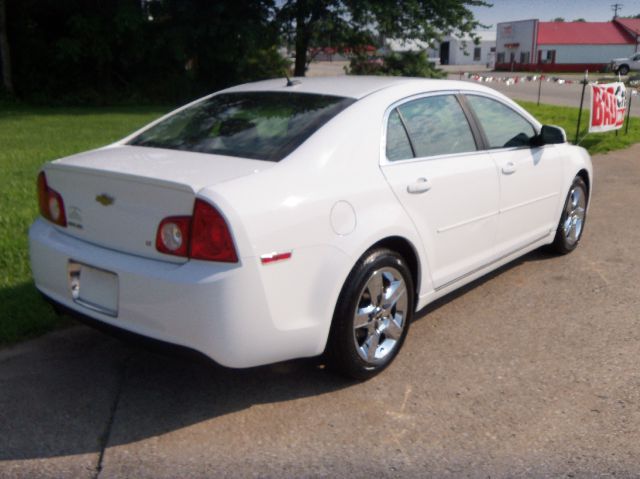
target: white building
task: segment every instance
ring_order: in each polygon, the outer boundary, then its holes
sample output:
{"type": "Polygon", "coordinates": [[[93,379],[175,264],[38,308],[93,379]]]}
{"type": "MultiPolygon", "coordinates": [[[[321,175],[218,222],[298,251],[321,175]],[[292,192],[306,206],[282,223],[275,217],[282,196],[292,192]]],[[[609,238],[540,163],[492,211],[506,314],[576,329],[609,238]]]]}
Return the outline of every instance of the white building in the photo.
{"type": "Polygon", "coordinates": [[[495,62],[496,39],[497,35],[495,31],[478,31],[473,34],[480,39],[477,45],[470,36],[461,38],[453,35],[446,36],[437,46],[433,53],[440,58],[440,64],[445,65],[484,65],[492,67],[495,62]]]}
{"type": "Polygon", "coordinates": [[[423,51],[427,51],[429,58],[437,64],[446,65],[487,65],[492,67],[495,61],[496,31],[480,31],[473,34],[480,39],[477,45],[470,36],[462,38],[452,35],[445,36],[441,42],[435,42],[432,47],[426,42],[419,40],[410,40],[386,39],[384,53],[390,52],[423,51]]]}

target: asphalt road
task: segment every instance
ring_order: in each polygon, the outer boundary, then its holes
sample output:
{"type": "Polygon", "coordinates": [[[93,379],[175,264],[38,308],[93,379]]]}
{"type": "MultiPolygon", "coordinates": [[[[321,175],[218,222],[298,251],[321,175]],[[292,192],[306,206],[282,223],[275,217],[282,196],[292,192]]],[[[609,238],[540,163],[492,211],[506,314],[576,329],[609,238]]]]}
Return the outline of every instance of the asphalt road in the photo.
{"type": "MultiPolygon", "coordinates": [[[[544,104],[575,107],[579,109],[582,90],[582,85],[578,83],[558,83],[554,81],[542,81],[540,101],[544,104]]],[[[525,82],[508,85],[506,83],[494,80],[483,84],[501,92],[512,99],[533,102],[537,102],[539,82],[525,82]]],[[[488,71],[482,67],[449,65],[440,67],[448,74],[448,79],[467,79],[459,73],[464,70],[480,75],[496,78],[506,78],[525,75],[524,73],[514,72],[494,72],[488,71]]],[[[333,61],[335,62],[315,62],[310,65],[308,76],[326,76],[345,75],[344,68],[349,62],[333,61]]],[[[640,96],[634,96],[631,105],[631,116],[640,117],[640,96]]],[[[578,82],[583,78],[584,74],[567,73],[554,75],[559,78],[578,82]]],[[[590,93],[586,90],[584,108],[589,109],[590,93]]],[[[603,78],[603,74],[592,73],[590,78],[594,80],[603,78]]],[[[616,81],[615,77],[611,77],[611,81],[616,81]]],[[[467,80],[475,83],[475,80],[467,80]]]]}
{"type": "MultiPolygon", "coordinates": [[[[505,82],[494,81],[482,83],[500,92],[513,99],[532,102],[537,102],[538,90],[540,85],[540,102],[546,104],[575,107],[579,109],[582,91],[582,85],[578,83],[564,84],[551,81],[542,81],[541,85],[536,82],[530,81],[507,85],[505,82]]],[[[637,117],[640,116],[640,97],[636,95],[633,98],[631,105],[631,116],[637,117]]],[[[589,110],[590,94],[588,88],[585,93],[584,108],[589,110]]],[[[459,75],[449,75],[453,79],[459,79],[459,75]]],[[[485,73],[485,75],[495,75],[495,73],[485,73]]]]}
{"type": "Polygon", "coordinates": [[[401,355],[387,371],[367,383],[348,382],[321,369],[312,361],[297,361],[243,371],[226,370],[201,361],[152,353],[78,326],[0,351],[0,478],[65,477],[82,478],[329,477],[640,477],[640,218],[636,207],[640,200],[640,144],[630,149],[595,157],[596,187],[582,243],[574,253],[560,258],[537,251],[430,307],[414,322],[401,355]]]}
{"type": "MultiPolygon", "coordinates": [[[[543,81],[540,86],[538,82],[528,81],[509,85],[504,82],[494,80],[503,77],[511,77],[517,74],[499,74],[495,72],[487,72],[481,74],[493,77],[494,81],[481,83],[500,92],[513,99],[532,102],[537,102],[538,88],[540,87],[541,98],[540,102],[546,104],[575,107],[579,109],[582,90],[582,85],[578,83],[567,84],[567,83],[560,84],[552,81],[543,81]]],[[[585,108],[588,109],[589,101],[589,91],[587,90],[585,94],[585,108]]],[[[448,75],[452,79],[459,79],[459,75],[448,75]]],[[[640,105],[638,105],[638,114],[640,114],[640,105]]],[[[478,83],[474,80],[468,80],[474,83],[478,83]]],[[[635,111],[632,106],[632,113],[635,111]]]]}

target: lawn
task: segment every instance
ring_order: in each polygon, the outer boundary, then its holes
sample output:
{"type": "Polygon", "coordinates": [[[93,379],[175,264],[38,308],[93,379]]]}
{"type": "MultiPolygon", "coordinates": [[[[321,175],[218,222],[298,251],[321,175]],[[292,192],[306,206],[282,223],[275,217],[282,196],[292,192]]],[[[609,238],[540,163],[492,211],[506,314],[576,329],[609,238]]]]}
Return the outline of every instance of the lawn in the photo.
{"type": "MultiPolygon", "coordinates": [[[[628,134],[625,134],[625,126],[617,132],[597,133],[587,134],[590,110],[583,110],[579,138],[579,144],[588,150],[592,155],[609,151],[625,148],[640,141],[640,118],[631,117],[628,134]]],[[[547,105],[542,104],[538,106],[532,102],[517,101],[520,105],[536,117],[542,124],[551,124],[563,127],[567,134],[567,138],[572,143],[575,139],[577,122],[579,110],[575,108],[547,105]]],[[[635,97],[632,106],[632,111],[640,108],[640,97],[635,97]]]]}
{"type": "Polygon", "coordinates": [[[121,108],[41,109],[0,105],[0,231],[0,334],[0,344],[11,343],[40,334],[62,323],[40,297],[32,283],[28,260],[27,232],[30,224],[37,215],[36,189],[35,184],[37,173],[43,163],[60,157],[107,144],[122,137],[163,113],[163,108],[121,108]]]}
{"type": "MultiPolygon", "coordinates": [[[[42,333],[64,324],[41,299],[32,283],[28,260],[27,233],[29,225],[37,215],[35,180],[38,170],[44,162],[74,153],[110,143],[152,120],[168,109],[155,107],[137,108],[114,108],[40,109],[25,107],[0,106],[0,252],[0,345],[13,343],[42,333]]],[[[622,148],[640,141],[640,119],[633,117],[629,135],[612,133],[589,135],[581,142],[592,154],[622,148]]],[[[569,139],[574,140],[578,109],[520,102],[543,123],[560,125],[566,129],[569,139]]],[[[588,110],[583,115],[583,131],[588,120],[588,110]]]]}

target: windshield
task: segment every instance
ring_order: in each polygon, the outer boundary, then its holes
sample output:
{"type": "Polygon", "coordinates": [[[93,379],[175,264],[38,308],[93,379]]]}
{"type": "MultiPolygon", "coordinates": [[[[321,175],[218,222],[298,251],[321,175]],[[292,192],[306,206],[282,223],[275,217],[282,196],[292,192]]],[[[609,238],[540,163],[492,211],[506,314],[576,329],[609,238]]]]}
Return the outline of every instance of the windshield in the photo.
{"type": "Polygon", "coordinates": [[[280,161],[300,145],[330,119],[356,100],[349,98],[312,94],[271,92],[241,92],[216,95],[187,108],[162,121],[131,140],[129,145],[174,149],[195,152],[209,153],[269,161],[280,161]]]}

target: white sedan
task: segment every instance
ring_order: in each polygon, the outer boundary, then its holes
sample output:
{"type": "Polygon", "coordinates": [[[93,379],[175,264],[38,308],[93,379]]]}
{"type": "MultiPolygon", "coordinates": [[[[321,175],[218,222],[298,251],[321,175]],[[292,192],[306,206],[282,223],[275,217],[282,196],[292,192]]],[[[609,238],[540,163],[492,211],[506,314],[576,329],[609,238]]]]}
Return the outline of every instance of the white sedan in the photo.
{"type": "Polygon", "coordinates": [[[233,87],[203,98],[171,113],[117,143],[45,164],[37,180],[41,215],[29,232],[33,275],[37,288],[58,308],[94,322],[200,351],[224,366],[242,368],[325,353],[328,364],[354,378],[369,378],[389,365],[402,346],[415,310],[532,250],[548,244],[558,253],[572,252],[581,238],[592,186],[592,161],[585,150],[567,143],[563,129],[543,125],[512,101],[485,86],[454,81],[350,76],[336,78],[277,79],[233,87]]]}

